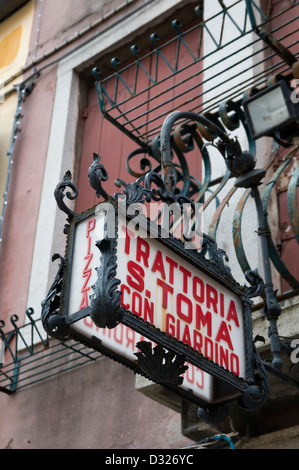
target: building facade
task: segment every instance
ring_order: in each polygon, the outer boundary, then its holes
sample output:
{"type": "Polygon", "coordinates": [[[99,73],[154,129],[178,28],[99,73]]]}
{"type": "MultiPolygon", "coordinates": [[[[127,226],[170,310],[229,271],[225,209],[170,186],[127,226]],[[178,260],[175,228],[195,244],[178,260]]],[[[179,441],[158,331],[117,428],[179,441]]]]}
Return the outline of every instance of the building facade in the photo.
{"type": "MultiPolygon", "coordinates": [[[[297,364],[291,361],[290,342],[298,337],[298,230],[296,205],[298,136],[264,137],[255,141],[249,136],[239,108],[244,96],[253,96],[255,91],[277,83],[282,78],[290,84],[294,103],[298,102],[296,87],[298,83],[298,1],[226,1],[136,0],[98,0],[80,1],[32,0],[0,3],[0,51],[1,119],[0,156],[2,204],[0,270],[1,326],[0,413],[1,419],[0,448],[95,448],[100,449],[183,448],[222,433],[231,437],[238,448],[298,448],[299,441],[297,364]],[[113,182],[118,179],[131,183],[152,169],[160,171],[159,135],[164,121],[174,111],[192,112],[205,115],[255,154],[256,168],[265,168],[267,172],[260,189],[271,230],[270,254],[273,282],[282,311],[277,322],[283,360],[283,370],[266,367],[272,359],[264,296],[256,296],[253,307],[253,338],[265,338],[257,343],[270,383],[270,394],[265,404],[254,411],[243,410],[233,399],[229,404],[229,414],[222,420],[203,419],[198,414],[199,404],[183,395],[150,381],[104,354],[76,341],[64,341],[48,338],[40,321],[42,309],[57,272],[57,253],[63,256],[66,250],[65,215],[57,206],[53,191],[69,171],[79,194],[67,203],[74,213],[81,213],[98,204],[100,199],[89,182],[88,173],[95,154],[99,155],[109,178],[102,186],[111,197],[118,189],[113,182]]],[[[199,125],[195,133],[183,122],[173,134],[178,169],[178,188],[204,204],[203,230],[227,253],[232,274],[240,285],[249,284],[245,273],[256,268],[263,274],[263,258],[254,203],[248,191],[237,190],[209,129],[199,125]]],[[[190,367],[184,378],[187,389],[202,388],[199,368],[190,367]]],[[[129,343],[129,338],[115,334],[115,342],[129,343]]]]}

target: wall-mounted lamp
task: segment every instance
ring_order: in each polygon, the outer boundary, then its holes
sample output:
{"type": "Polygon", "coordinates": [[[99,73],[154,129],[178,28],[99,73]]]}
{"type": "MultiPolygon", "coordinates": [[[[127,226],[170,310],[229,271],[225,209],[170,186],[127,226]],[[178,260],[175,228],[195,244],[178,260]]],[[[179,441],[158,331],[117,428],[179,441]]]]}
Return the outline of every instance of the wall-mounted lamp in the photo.
{"type": "Polygon", "coordinates": [[[299,128],[297,121],[299,117],[299,104],[292,101],[292,91],[288,86],[285,81],[279,81],[274,85],[254,95],[243,103],[244,110],[250,131],[253,139],[257,139],[263,136],[273,136],[278,132],[280,138],[288,140],[296,134],[299,135],[299,128]]]}

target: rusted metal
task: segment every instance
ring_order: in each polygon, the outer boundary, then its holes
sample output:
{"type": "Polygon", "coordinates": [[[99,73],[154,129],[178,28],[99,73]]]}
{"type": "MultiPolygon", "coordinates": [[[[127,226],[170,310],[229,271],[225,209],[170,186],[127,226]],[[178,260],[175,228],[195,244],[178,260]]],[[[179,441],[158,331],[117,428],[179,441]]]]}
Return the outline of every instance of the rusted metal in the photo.
{"type": "Polygon", "coordinates": [[[221,217],[223,211],[229,202],[234,193],[236,192],[237,188],[233,187],[226,195],[222,200],[218,207],[217,208],[213,216],[212,221],[209,227],[208,231],[208,235],[216,239],[216,234],[218,225],[220,221],[220,217],[221,217]]]}
{"type": "MultiPolygon", "coordinates": [[[[299,167],[297,167],[294,172],[290,180],[287,192],[287,200],[289,216],[296,240],[299,244],[299,218],[298,207],[297,194],[297,190],[299,179],[299,167]]],[[[294,154],[299,150],[299,144],[294,147],[294,154]]]]}
{"type": "MultiPolygon", "coordinates": [[[[269,180],[261,195],[264,213],[268,215],[268,209],[271,191],[275,188],[275,186],[286,169],[292,162],[294,156],[298,150],[298,146],[296,144],[287,154],[282,162],[269,180]]],[[[282,260],[280,255],[271,236],[268,239],[271,260],[276,269],[280,274],[289,284],[293,289],[297,289],[299,286],[299,280],[294,277],[282,260]]],[[[288,188],[288,201],[290,218],[294,227],[298,229],[298,208],[296,205],[297,201],[296,196],[297,186],[298,180],[296,174],[295,177],[291,178],[288,188]]]]}
{"type": "Polygon", "coordinates": [[[246,203],[250,194],[250,189],[247,189],[239,200],[234,213],[233,224],[233,242],[237,258],[240,266],[244,274],[248,271],[251,271],[252,269],[249,264],[244,248],[242,240],[241,222],[243,210],[246,203]]]}

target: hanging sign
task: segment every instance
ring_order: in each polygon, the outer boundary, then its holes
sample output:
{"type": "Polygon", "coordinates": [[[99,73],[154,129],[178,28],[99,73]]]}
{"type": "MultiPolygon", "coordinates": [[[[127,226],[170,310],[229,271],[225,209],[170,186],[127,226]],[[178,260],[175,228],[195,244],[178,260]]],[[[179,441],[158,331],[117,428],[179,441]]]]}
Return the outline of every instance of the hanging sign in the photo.
{"type": "Polygon", "coordinates": [[[255,373],[254,350],[252,342],[251,309],[247,291],[234,280],[223,259],[224,254],[212,239],[203,235],[203,254],[163,230],[144,214],[133,215],[128,213],[126,204],[118,204],[115,199],[109,198],[104,202],[80,215],[68,210],[69,220],[66,255],[44,305],[42,318],[45,329],[53,336],[60,338],[71,336],[98,350],[158,383],[162,384],[198,403],[213,403],[228,400],[233,396],[246,394],[250,388],[250,395],[265,394],[255,383],[255,373]]]}
{"type": "MultiPolygon", "coordinates": [[[[180,331],[186,323],[183,311],[185,307],[182,300],[182,310],[176,320],[170,312],[173,312],[174,291],[176,285],[180,285],[181,280],[175,274],[175,265],[182,274],[182,266],[176,263],[174,254],[169,248],[163,247],[157,240],[147,237],[145,230],[134,230],[134,224],[124,218],[118,220],[118,227],[115,226],[114,207],[106,204],[100,204],[94,214],[84,219],[76,225],[72,257],[72,263],[67,308],[67,316],[79,310],[90,308],[94,285],[98,282],[97,270],[100,262],[101,254],[96,245],[100,240],[104,240],[108,232],[115,229],[119,236],[115,239],[116,255],[116,277],[120,282],[120,307],[130,312],[146,322],[179,339],[180,331]],[[165,263],[164,268],[161,249],[164,249],[165,263]],[[108,221],[113,221],[113,226],[108,228],[108,221]],[[112,218],[106,215],[113,211],[112,218]],[[166,278],[165,268],[168,272],[166,278]]],[[[130,361],[136,361],[137,344],[146,339],[143,335],[122,323],[118,323],[113,329],[97,327],[89,315],[72,325],[75,331],[89,337],[98,338],[104,347],[116,354],[130,361]]],[[[211,375],[189,363],[180,388],[210,403],[213,399],[213,380],[211,375]]],[[[192,330],[191,317],[189,323],[192,330]]]]}

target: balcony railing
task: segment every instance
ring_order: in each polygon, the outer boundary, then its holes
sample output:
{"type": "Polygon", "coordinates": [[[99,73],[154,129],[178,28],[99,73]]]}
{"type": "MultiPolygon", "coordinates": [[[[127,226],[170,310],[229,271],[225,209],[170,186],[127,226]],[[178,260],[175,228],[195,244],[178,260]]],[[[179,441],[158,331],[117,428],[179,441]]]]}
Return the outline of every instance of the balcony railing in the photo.
{"type": "MultiPolygon", "coordinates": [[[[161,158],[159,136],[164,119],[173,111],[190,111],[207,117],[228,133],[241,139],[242,148],[250,150],[253,155],[257,156],[257,145],[250,135],[242,106],[243,99],[258,89],[263,89],[281,76],[291,81],[294,76],[292,65],[297,61],[298,53],[295,46],[298,41],[296,26],[298,20],[299,2],[293,1],[269,2],[266,11],[262,11],[255,0],[238,0],[230,3],[219,0],[212,5],[218,9],[210,18],[200,5],[195,9],[194,16],[196,20],[188,30],[177,21],[172,21],[173,35],[163,43],[155,33],[150,36],[152,49],[142,55],[136,44],[131,47],[132,59],[123,65],[117,57],[112,60],[113,73],[101,79],[100,67],[94,70],[100,109],[104,117],[137,143],[138,148],[127,157],[127,168],[131,176],[140,177],[150,170],[161,172],[161,158]]],[[[206,127],[183,121],[178,124],[172,135],[173,163],[176,170],[177,187],[196,202],[202,202],[206,214],[214,208],[207,230],[209,235],[216,239],[228,210],[233,211],[232,226],[232,242],[237,260],[243,273],[254,268],[243,244],[241,227],[250,192],[230,185],[231,173],[224,167],[220,170],[214,152],[214,135],[206,127]],[[197,152],[196,158],[201,161],[201,177],[192,176],[190,166],[193,152],[197,152]]],[[[274,199],[277,204],[282,179],[286,190],[289,234],[298,242],[299,220],[297,205],[297,187],[299,175],[296,160],[298,153],[298,143],[296,139],[287,145],[277,138],[264,165],[267,170],[262,197],[265,213],[269,214],[269,226],[276,225],[277,213],[271,212],[274,199]],[[286,173],[293,175],[286,181],[286,173]]],[[[275,231],[269,237],[270,256],[274,267],[285,281],[282,287],[277,285],[281,295],[293,295],[299,288],[298,273],[293,273],[281,255],[275,231]]]]}
{"type": "MultiPolygon", "coordinates": [[[[255,0],[239,0],[232,2],[218,0],[217,11],[210,17],[200,5],[195,8],[194,17],[195,23],[187,31],[178,20],[172,22],[173,33],[170,39],[163,42],[156,33],[150,35],[149,51],[141,53],[137,44],[131,46],[132,59],[123,65],[118,57],[111,59],[111,73],[101,79],[101,63],[99,65],[96,83],[101,111],[105,117],[142,147],[147,146],[159,135],[162,123],[169,113],[176,110],[203,113],[216,111],[221,103],[241,99],[244,91],[265,86],[269,77],[289,70],[288,55],[296,52],[296,23],[298,16],[298,1],[279,1],[273,10],[271,1],[266,12],[262,11],[255,0]],[[280,49],[276,44],[282,44],[289,52],[280,49]],[[210,40],[208,46],[204,45],[204,41],[210,40]]],[[[102,64],[106,69],[108,64],[102,64]]]]}
{"type": "Polygon", "coordinates": [[[50,338],[46,335],[40,320],[35,318],[33,310],[29,308],[26,312],[27,322],[23,325],[18,326],[18,319],[15,315],[10,318],[10,324],[0,321],[0,392],[10,394],[74,369],[88,363],[93,362],[103,356],[94,349],[91,349],[76,341],[70,340],[63,342],[50,338]]]}

